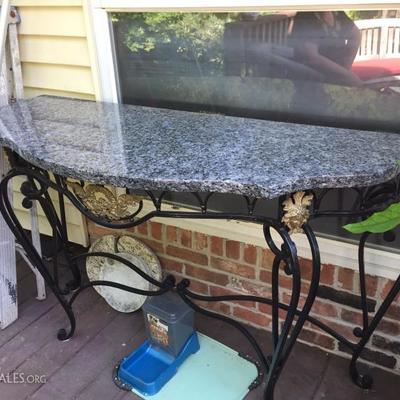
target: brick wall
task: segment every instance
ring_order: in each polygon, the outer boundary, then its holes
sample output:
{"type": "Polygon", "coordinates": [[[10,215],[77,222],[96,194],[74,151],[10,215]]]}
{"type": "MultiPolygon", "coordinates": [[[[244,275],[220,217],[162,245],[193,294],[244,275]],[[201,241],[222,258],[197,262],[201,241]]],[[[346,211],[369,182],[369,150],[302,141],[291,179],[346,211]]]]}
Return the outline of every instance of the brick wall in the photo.
{"type": "MultiPolygon", "coordinates": [[[[238,242],[153,222],[148,222],[133,229],[128,232],[144,242],[156,252],[164,269],[179,278],[188,277],[191,281],[191,291],[209,295],[246,294],[271,297],[271,271],[273,255],[269,250],[238,242]]],[[[354,340],[353,329],[361,324],[362,318],[359,302],[359,291],[358,274],[350,269],[329,265],[322,266],[319,292],[311,313],[329,325],[350,340],[354,340]]],[[[400,298],[398,297],[379,326],[371,342],[361,357],[365,360],[400,374],[400,298]]],[[[251,302],[203,303],[204,307],[233,317],[238,320],[259,328],[271,330],[270,306],[251,302]]],[[[328,351],[347,356],[346,350],[334,339],[308,322],[299,339],[305,343],[320,347],[328,351]]],[[[388,293],[393,282],[383,278],[367,276],[367,291],[369,299],[368,304],[372,314],[382,302],[382,297],[388,293]]],[[[291,279],[282,273],[280,277],[280,300],[287,304],[290,299],[291,279]]],[[[309,283],[311,272],[311,261],[301,258],[300,263],[301,271],[304,281],[302,288],[303,293],[309,283]]],[[[102,235],[111,233],[110,231],[89,222],[89,231],[92,241],[102,235]]]]}

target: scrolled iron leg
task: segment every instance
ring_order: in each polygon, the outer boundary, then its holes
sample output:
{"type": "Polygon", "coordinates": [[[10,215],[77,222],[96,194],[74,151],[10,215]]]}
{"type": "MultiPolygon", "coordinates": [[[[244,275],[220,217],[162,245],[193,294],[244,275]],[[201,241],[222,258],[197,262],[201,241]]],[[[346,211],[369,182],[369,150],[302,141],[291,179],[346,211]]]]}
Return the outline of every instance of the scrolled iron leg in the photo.
{"type": "Polygon", "coordinates": [[[371,233],[366,232],[362,234],[359,242],[358,255],[360,286],[361,307],[363,315],[363,326],[354,329],[354,335],[360,339],[358,343],[353,347],[352,354],[352,358],[349,366],[349,370],[351,378],[356,385],[363,389],[371,389],[373,382],[373,378],[369,375],[360,373],[357,366],[357,362],[367,344],[390,306],[400,291],[400,275],[370,322],[368,318],[368,307],[366,287],[365,260],[364,256],[366,243],[371,233]]]}
{"type": "MultiPolygon", "coordinates": [[[[279,336],[273,332],[274,342],[278,336],[279,338],[275,346],[269,371],[264,396],[264,400],[272,400],[276,383],[304,325],[307,320],[316,296],[319,284],[321,266],[319,248],[314,234],[311,228],[308,224],[304,224],[303,229],[309,243],[312,255],[312,273],[310,287],[304,306],[299,312],[298,307],[301,279],[301,272],[299,268],[296,247],[289,237],[284,237],[284,246],[291,262],[287,263],[286,270],[289,270],[293,276],[293,282],[291,302],[287,308],[287,313],[286,318],[279,336]],[[295,315],[297,315],[297,320],[292,328],[295,315]],[[300,272],[296,277],[296,270],[300,272]]],[[[268,230],[264,230],[266,239],[272,251],[278,256],[276,247],[271,242],[271,237],[268,230]]],[[[271,302],[274,303],[274,298],[271,302]]]]}
{"type": "Polygon", "coordinates": [[[279,233],[284,243],[279,251],[273,243],[269,226],[264,226],[264,232],[268,244],[275,255],[272,270],[272,323],[273,351],[266,379],[266,385],[264,393],[264,399],[268,400],[272,400],[274,395],[275,386],[286,360],[286,353],[290,353],[291,347],[290,343],[298,338],[291,335],[292,327],[298,306],[300,297],[301,279],[296,247],[290,238],[285,229],[274,227],[279,233]],[[290,302],[282,328],[279,330],[279,266],[284,263],[286,274],[291,276],[292,280],[292,292],[290,302]]]}
{"type": "Polygon", "coordinates": [[[354,349],[349,369],[351,378],[355,384],[364,389],[370,389],[373,383],[373,379],[368,375],[364,375],[359,372],[357,366],[357,362],[362,352],[372,336],[375,330],[396,297],[400,292],[400,276],[399,276],[373,318],[365,329],[363,330],[361,339],[354,349]]]}
{"type": "Polygon", "coordinates": [[[313,233],[309,227],[305,225],[304,229],[309,240],[313,258],[313,270],[310,288],[304,307],[300,310],[298,308],[301,284],[301,276],[296,248],[287,231],[280,225],[276,223],[269,223],[264,225],[264,233],[268,245],[275,255],[273,266],[273,286],[274,284],[272,299],[255,296],[245,295],[205,296],[189,291],[190,283],[186,278],[177,285],[177,291],[184,301],[196,311],[209,317],[221,320],[238,329],[248,340],[254,349],[260,361],[266,372],[264,395],[264,400],[273,400],[275,387],[284,366],[294,346],[304,324],[307,319],[316,295],[319,281],[320,267],[320,262],[318,246],[313,233]],[[266,357],[250,332],[238,322],[230,318],[204,309],[193,303],[192,299],[205,302],[236,301],[252,301],[271,305],[273,309],[272,317],[273,337],[273,350],[271,356],[266,357]],[[292,277],[292,294],[289,306],[278,302],[279,292],[278,288],[279,282],[279,268],[282,263],[285,267],[284,272],[292,277]],[[274,242],[270,232],[271,228],[275,229],[280,235],[283,241],[282,247],[278,248],[274,242]],[[279,308],[287,312],[281,329],[279,331],[279,308]]]}
{"type": "Polygon", "coordinates": [[[73,311],[66,300],[63,296],[50,273],[44,263],[41,256],[36,249],[22,227],[17,218],[7,195],[7,189],[10,181],[16,175],[11,172],[0,182],[0,211],[5,221],[19,243],[23,248],[29,260],[32,264],[39,272],[43,277],[47,285],[54,294],[66,313],[70,323],[70,327],[68,331],[64,329],[60,330],[57,337],[61,340],[66,340],[73,336],[75,329],[75,319],[73,311]]]}

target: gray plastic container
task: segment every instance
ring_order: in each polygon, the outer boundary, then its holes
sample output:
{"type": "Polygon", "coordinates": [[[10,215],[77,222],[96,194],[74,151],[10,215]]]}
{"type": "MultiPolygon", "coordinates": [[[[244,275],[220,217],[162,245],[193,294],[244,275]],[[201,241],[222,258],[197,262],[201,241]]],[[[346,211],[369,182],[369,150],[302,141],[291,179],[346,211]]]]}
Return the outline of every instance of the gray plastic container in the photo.
{"type": "Polygon", "coordinates": [[[149,297],[143,305],[143,309],[148,339],[155,345],[163,349],[173,356],[177,356],[193,332],[194,320],[194,311],[187,305],[183,301],[177,294],[169,292],[160,296],[155,296],[149,297]]]}

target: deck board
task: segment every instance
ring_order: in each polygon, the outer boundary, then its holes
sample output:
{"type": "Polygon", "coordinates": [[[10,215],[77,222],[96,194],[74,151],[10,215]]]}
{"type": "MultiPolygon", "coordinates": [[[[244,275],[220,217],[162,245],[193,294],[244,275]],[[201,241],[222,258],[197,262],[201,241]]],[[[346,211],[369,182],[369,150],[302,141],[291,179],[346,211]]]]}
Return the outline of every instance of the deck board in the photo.
{"type": "MultiPolygon", "coordinates": [[[[85,321],[85,328],[84,332],[77,332],[73,340],[65,343],[59,342],[53,332],[48,332],[49,336],[49,340],[46,345],[16,368],[14,372],[22,372],[26,374],[39,374],[48,377],[53,375],[58,371],[90,342],[97,333],[103,329],[110,321],[116,317],[116,313],[111,311],[102,299],[97,299],[95,303],[78,317],[81,321],[85,321]]],[[[17,398],[25,398],[40,389],[41,384],[29,384],[25,385],[7,385],[3,393],[8,399],[17,398]]]]}
{"type": "Polygon", "coordinates": [[[126,353],[128,344],[133,340],[134,342],[136,333],[143,329],[143,323],[134,324],[134,320],[141,322],[141,317],[139,313],[134,316],[124,315],[119,315],[107,326],[72,359],[67,363],[49,379],[48,383],[43,386],[30,397],[33,399],[52,398],[60,400],[67,399],[76,398],[85,387],[88,382],[93,382],[97,377],[99,373],[107,362],[110,366],[110,373],[109,378],[110,384],[113,384],[111,378],[112,366],[116,364],[126,353]],[[72,381],[72,385],[65,384],[72,381]]]}
{"type": "MultiPolygon", "coordinates": [[[[35,353],[40,352],[45,345],[57,334],[58,330],[66,325],[66,318],[60,306],[54,307],[0,348],[0,369],[3,373],[12,372],[28,358],[32,357],[35,353]]],[[[91,308],[98,298],[92,290],[82,294],[82,298],[75,308],[76,315],[78,319],[84,310],[91,308]]]]}

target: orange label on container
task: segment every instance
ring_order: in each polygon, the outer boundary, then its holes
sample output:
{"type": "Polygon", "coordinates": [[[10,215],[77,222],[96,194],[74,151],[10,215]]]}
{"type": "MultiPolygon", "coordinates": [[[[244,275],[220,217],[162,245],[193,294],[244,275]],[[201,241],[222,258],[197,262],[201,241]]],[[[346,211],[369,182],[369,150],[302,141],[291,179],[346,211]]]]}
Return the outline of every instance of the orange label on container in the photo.
{"type": "Polygon", "coordinates": [[[147,314],[148,324],[149,322],[149,328],[152,339],[164,346],[167,347],[169,346],[168,325],[164,323],[157,317],[151,314],[147,314]]]}

